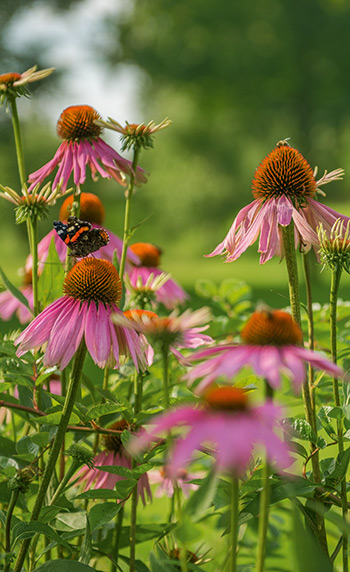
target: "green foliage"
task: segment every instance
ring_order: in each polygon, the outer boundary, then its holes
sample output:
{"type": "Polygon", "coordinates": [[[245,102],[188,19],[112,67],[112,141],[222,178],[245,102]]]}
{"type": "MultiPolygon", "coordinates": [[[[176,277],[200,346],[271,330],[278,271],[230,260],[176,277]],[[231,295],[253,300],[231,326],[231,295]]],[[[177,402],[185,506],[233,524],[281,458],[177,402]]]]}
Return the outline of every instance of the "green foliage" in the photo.
{"type": "Polygon", "coordinates": [[[49,248],[48,255],[38,281],[38,295],[41,302],[42,310],[44,308],[62,295],[62,287],[64,279],[64,269],[56,251],[54,239],[52,238],[49,248]]]}

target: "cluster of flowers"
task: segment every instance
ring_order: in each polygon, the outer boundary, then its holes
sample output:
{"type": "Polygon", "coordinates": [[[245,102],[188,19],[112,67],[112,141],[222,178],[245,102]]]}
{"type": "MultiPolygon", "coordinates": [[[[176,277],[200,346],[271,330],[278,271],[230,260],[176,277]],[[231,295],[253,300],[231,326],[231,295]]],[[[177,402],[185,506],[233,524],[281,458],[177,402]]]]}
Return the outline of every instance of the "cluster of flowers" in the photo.
{"type": "MultiPolygon", "coordinates": [[[[188,295],[175,281],[160,270],[160,248],[142,241],[128,247],[124,277],[119,275],[114,263],[122,259],[123,241],[109,229],[109,243],[92,255],[76,260],[64,279],[63,295],[45,308],[33,319],[29,310],[9,292],[0,293],[0,317],[6,321],[16,312],[21,323],[31,322],[15,341],[18,358],[29,351],[43,349],[43,367],[67,368],[83,339],[94,362],[101,368],[117,368],[130,359],[138,373],[152,367],[157,349],[163,354],[171,351],[185,370],[176,384],[188,383],[194,390],[191,403],[166,410],[153,418],[147,430],[140,430],[127,449],[119,436],[109,435],[104,439],[104,450],[95,456],[94,465],[81,468],[79,479],[88,490],[91,486],[113,488],[121,476],[98,469],[109,464],[132,469],[132,457],[180,425],[188,429],[175,439],[172,432],[172,451],[167,457],[166,466],[153,479],[162,481],[162,489],[171,496],[175,483],[188,492],[193,476],[186,472],[195,451],[204,451],[213,456],[216,469],[240,477],[246,470],[256,446],[263,449],[270,464],[280,470],[291,464],[289,446],[278,434],[281,410],[268,399],[262,406],[253,404],[248,391],[235,385],[235,375],[245,367],[251,367],[258,378],[263,378],[275,390],[281,386],[282,375],[289,377],[296,393],[305,381],[305,363],[339,378],[343,376],[341,368],[315,351],[303,347],[301,328],[286,311],[262,309],[252,314],[241,331],[241,341],[221,344],[205,334],[210,316],[206,308],[179,313],[178,307],[189,299],[188,295]],[[130,310],[124,311],[119,307],[124,287],[127,292],[126,302],[130,310]],[[204,344],[209,347],[190,353],[204,344]]],[[[274,256],[284,257],[282,230],[293,222],[295,247],[306,251],[313,247],[318,254],[320,243],[317,228],[321,221],[324,248],[331,252],[336,239],[337,251],[348,250],[348,242],[342,238],[343,225],[349,225],[349,219],[314,199],[319,187],[341,177],[343,171],[337,170],[316,181],[315,174],[300,153],[282,140],[257,169],[252,185],[254,201],[239,212],[227,236],[209,256],[225,253],[227,262],[235,260],[259,237],[260,263],[266,262],[274,256]],[[339,231],[335,239],[331,230],[336,222],[339,231]]],[[[104,222],[104,210],[100,197],[81,190],[86,180],[86,167],[90,168],[93,179],[98,175],[113,179],[125,187],[128,176],[137,186],[147,181],[146,172],[122,157],[99,137],[104,126],[121,133],[127,149],[139,142],[145,148],[150,147],[150,137],[168,123],[123,126],[112,120],[106,124],[94,109],[84,105],[65,108],[58,121],[57,132],[63,141],[52,160],[30,175],[22,197],[7,187],[2,187],[3,195],[17,205],[45,202],[48,206],[65,194],[72,175],[76,193],[65,198],[60,210],[60,220],[66,222],[71,213],[74,199],[79,192],[81,219],[98,229],[104,222]],[[38,189],[57,169],[49,193],[44,194],[38,189]]],[[[33,258],[29,255],[25,267],[25,283],[22,290],[33,310],[30,275],[43,269],[53,239],[60,260],[64,265],[67,255],[67,246],[53,229],[38,243],[38,268],[33,268],[33,258]]],[[[0,91],[11,95],[28,82],[42,77],[34,70],[30,73],[0,75],[0,91]]],[[[151,493],[147,472],[138,479],[138,490],[143,502],[151,493]]],[[[113,431],[136,430],[123,419],[110,427],[113,431]]]]}

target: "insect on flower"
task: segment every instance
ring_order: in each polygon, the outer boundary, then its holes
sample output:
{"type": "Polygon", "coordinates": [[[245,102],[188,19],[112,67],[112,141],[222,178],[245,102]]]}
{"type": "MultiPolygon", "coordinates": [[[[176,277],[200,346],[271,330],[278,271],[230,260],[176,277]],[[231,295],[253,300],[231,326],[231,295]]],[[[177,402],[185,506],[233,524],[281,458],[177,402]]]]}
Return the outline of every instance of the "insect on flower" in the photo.
{"type": "Polygon", "coordinates": [[[93,228],[90,222],[80,220],[75,216],[69,216],[66,224],[60,221],[54,221],[53,225],[58,235],[65,243],[71,251],[70,255],[79,258],[83,258],[107,245],[109,241],[109,236],[106,230],[101,228],[93,228]]]}

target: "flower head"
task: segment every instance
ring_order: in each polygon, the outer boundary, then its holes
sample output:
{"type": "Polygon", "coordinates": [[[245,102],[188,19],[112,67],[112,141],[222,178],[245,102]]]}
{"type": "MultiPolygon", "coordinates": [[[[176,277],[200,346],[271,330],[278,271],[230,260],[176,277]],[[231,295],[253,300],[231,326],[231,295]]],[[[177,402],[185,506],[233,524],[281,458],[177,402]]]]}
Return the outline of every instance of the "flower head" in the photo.
{"type": "Polygon", "coordinates": [[[306,378],[305,363],[310,363],[313,368],[322,370],[342,378],[344,374],[342,369],[316,352],[304,348],[300,345],[302,338],[300,329],[289,314],[283,311],[267,311],[254,312],[240,333],[244,345],[226,345],[213,347],[197,352],[191,356],[191,362],[201,361],[184,376],[190,382],[202,379],[196,389],[196,393],[200,394],[204,392],[221,377],[231,380],[237,372],[246,366],[252,367],[258,376],[264,377],[272,388],[280,387],[282,374],[287,375],[291,380],[295,391],[299,390],[306,378]]]}
{"type": "Polygon", "coordinates": [[[25,221],[29,218],[35,218],[38,220],[45,218],[48,213],[48,207],[54,205],[57,199],[58,198],[71,192],[71,188],[62,193],[59,185],[55,190],[51,190],[51,184],[47,183],[40,189],[40,185],[36,185],[30,193],[24,186],[21,195],[9,187],[0,186],[0,196],[8,200],[16,205],[16,223],[18,224],[25,221]]]}
{"type": "Polygon", "coordinates": [[[15,72],[0,74],[0,104],[10,97],[13,98],[30,95],[26,84],[45,78],[54,71],[54,68],[50,68],[38,71],[37,71],[37,65],[20,74],[15,72]]]}
{"type": "Polygon", "coordinates": [[[258,445],[265,449],[268,460],[275,463],[279,469],[287,466],[290,462],[287,445],[278,438],[274,432],[280,412],[278,408],[268,401],[263,406],[254,407],[249,404],[247,393],[242,388],[226,387],[218,387],[206,394],[200,407],[188,405],[177,408],[157,416],[152,420],[151,429],[147,432],[140,433],[130,445],[129,450],[134,454],[145,448],[151,441],[168,430],[178,426],[186,426],[185,434],[182,438],[178,438],[170,455],[167,465],[168,474],[175,478],[181,468],[186,467],[191,461],[194,451],[212,446],[211,451],[214,457],[217,469],[227,471],[239,476],[245,471],[250,460],[254,447],[258,445]]]}
{"type": "Polygon", "coordinates": [[[342,268],[348,273],[350,273],[350,222],[349,220],[344,229],[344,220],[338,219],[334,224],[329,233],[324,229],[321,222],[317,229],[320,245],[319,253],[324,266],[328,266],[332,269],[342,268]]]}
{"type": "Polygon", "coordinates": [[[203,478],[203,473],[190,473],[185,469],[181,469],[178,471],[175,479],[168,474],[168,470],[166,466],[159,469],[149,471],[149,479],[151,484],[158,484],[155,494],[156,497],[160,497],[164,495],[168,496],[170,499],[173,495],[175,486],[181,489],[185,497],[188,497],[191,490],[197,490],[199,486],[189,481],[199,478],[203,478]]]}
{"type": "Polygon", "coordinates": [[[29,192],[36,184],[40,183],[58,167],[57,172],[52,185],[54,190],[59,183],[63,192],[66,188],[71,174],[73,173],[74,183],[79,189],[86,179],[86,166],[90,167],[93,180],[99,174],[104,178],[113,178],[122,185],[126,185],[126,175],[135,175],[135,184],[146,182],[145,172],[139,166],[134,174],[131,162],[123,158],[111,147],[104,142],[100,136],[102,129],[95,121],[101,117],[92,107],[86,105],[68,106],[61,114],[57,124],[57,134],[63,141],[52,160],[29,176],[30,187],[29,192]]]}
{"type": "Polygon", "coordinates": [[[316,228],[320,222],[329,230],[338,217],[347,222],[349,217],[344,216],[314,199],[319,187],[334,180],[340,180],[344,171],[340,169],[324,175],[320,180],[316,181],[314,173],[310,166],[300,152],[288,145],[287,141],[281,141],[261,163],[256,170],[252,185],[252,192],[255,200],[240,211],[234,221],[225,239],[207,256],[212,256],[225,253],[227,263],[235,260],[251,245],[255,242],[260,234],[259,244],[260,260],[261,264],[269,260],[275,255],[283,257],[284,253],[283,249],[281,228],[289,225],[293,219],[295,227],[295,245],[307,250],[318,247],[316,228]]]}
{"type": "MultiPolygon", "coordinates": [[[[90,490],[93,484],[95,489],[103,488],[106,489],[114,489],[117,482],[126,478],[97,468],[110,465],[124,467],[131,471],[132,463],[130,455],[123,446],[120,435],[116,434],[107,434],[103,439],[104,450],[94,458],[93,467],[89,466],[81,469],[78,473],[80,476],[78,483],[84,483],[84,491],[90,490]]],[[[150,500],[152,496],[147,473],[143,473],[138,480],[137,488],[138,494],[145,506],[146,503],[146,495],[150,500]]],[[[122,432],[126,430],[131,430],[129,425],[125,420],[121,420],[108,427],[112,430],[122,432]]]]}
{"type": "Polygon", "coordinates": [[[108,118],[108,122],[98,120],[97,124],[118,132],[121,134],[122,150],[129,150],[132,148],[135,150],[151,148],[153,147],[153,135],[158,131],[172,124],[172,121],[166,118],[158,124],[151,120],[148,124],[140,123],[142,124],[131,124],[127,122],[124,127],[112,118],[108,118]]]}
{"type": "Polygon", "coordinates": [[[81,260],[70,270],[65,279],[63,288],[64,296],[55,301],[44,309],[21,334],[15,343],[18,347],[17,353],[18,357],[31,349],[36,349],[47,343],[44,358],[44,366],[60,365],[61,369],[66,367],[78,348],[83,337],[88,350],[95,363],[101,367],[119,367],[121,355],[131,357],[136,367],[145,367],[145,358],[137,334],[124,327],[114,324],[111,319],[112,314],[123,315],[117,304],[120,300],[122,291],[121,281],[115,267],[109,261],[92,258],[86,258],[81,260]]]}
{"type": "MultiPolygon", "coordinates": [[[[160,256],[162,252],[160,248],[152,244],[140,242],[130,245],[130,250],[138,257],[139,262],[128,271],[128,280],[131,289],[130,294],[135,294],[144,295],[151,276],[152,276],[152,282],[163,274],[159,267],[160,263],[160,256]]],[[[158,303],[162,304],[168,309],[174,309],[177,305],[181,304],[188,298],[188,294],[169,276],[154,292],[154,300],[158,303]]]]}

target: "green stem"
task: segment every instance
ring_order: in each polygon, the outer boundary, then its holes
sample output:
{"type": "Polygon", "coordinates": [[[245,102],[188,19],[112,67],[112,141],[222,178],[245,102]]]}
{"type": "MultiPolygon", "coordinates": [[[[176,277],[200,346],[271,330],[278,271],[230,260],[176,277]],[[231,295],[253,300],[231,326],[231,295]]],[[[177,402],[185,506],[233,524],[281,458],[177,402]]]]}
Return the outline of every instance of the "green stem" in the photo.
{"type": "MultiPolygon", "coordinates": [[[[46,467],[41,481],[36,499],[31,516],[31,521],[36,521],[39,516],[51,478],[55,468],[56,461],[57,461],[68,424],[74,405],[82,373],[86,352],[85,340],[83,340],[80,345],[75,356],[69,383],[67,394],[63,408],[61,418],[46,467]]],[[[27,554],[32,539],[25,539],[22,543],[13,571],[14,572],[21,572],[23,564],[27,554]]]]}
{"type": "Polygon", "coordinates": [[[292,220],[289,225],[281,227],[282,231],[283,242],[286,264],[288,275],[289,293],[292,316],[299,326],[301,326],[300,298],[299,293],[298,267],[295,248],[294,229],[294,224],[292,220]]]}
{"type": "Polygon", "coordinates": [[[169,376],[169,348],[168,344],[163,344],[162,347],[163,374],[163,382],[164,400],[166,409],[168,409],[170,404],[170,399],[169,376]]]}
{"type": "MultiPolygon", "coordinates": [[[[138,490],[137,484],[132,492],[131,501],[130,530],[130,555],[129,568],[130,572],[135,572],[136,537],[137,512],[138,490]]],[[[134,413],[136,418],[142,407],[141,399],[142,401],[142,374],[136,372],[134,382],[134,413]]],[[[137,463],[133,460],[132,465],[134,469],[137,463]]]]}
{"type": "Polygon", "coordinates": [[[32,277],[33,299],[33,312],[34,316],[37,316],[39,312],[38,287],[38,245],[37,222],[37,217],[33,215],[27,219],[27,229],[29,241],[30,250],[32,257],[32,277]]]}
{"type": "Polygon", "coordinates": [[[265,561],[266,543],[268,523],[269,506],[270,496],[270,468],[266,460],[263,470],[263,488],[261,492],[260,499],[259,524],[258,531],[257,561],[256,568],[256,572],[263,572],[265,561]]]}
{"type": "Polygon", "coordinates": [[[123,520],[124,512],[124,505],[119,512],[118,511],[116,526],[115,527],[115,541],[113,551],[113,563],[112,561],[110,572],[116,572],[118,565],[119,549],[121,534],[123,520]]]}
{"type": "Polygon", "coordinates": [[[119,271],[119,275],[122,282],[124,274],[127,252],[128,244],[130,237],[130,221],[131,205],[134,187],[135,175],[137,167],[140,149],[134,149],[134,152],[132,164],[133,173],[131,174],[128,188],[126,192],[126,198],[124,220],[123,243],[122,253],[121,257],[119,271]]]}
{"type": "Polygon", "coordinates": [[[238,536],[238,532],[239,498],[239,482],[237,477],[233,476],[232,479],[231,494],[230,527],[230,549],[229,572],[236,572],[237,568],[237,556],[238,536]]]}
{"type": "MultiPolygon", "coordinates": [[[[12,492],[10,500],[7,511],[5,525],[5,552],[10,554],[11,550],[11,521],[14,509],[15,508],[19,493],[19,488],[15,488],[12,492]]],[[[4,565],[4,572],[9,572],[11,565],[9,558],[4,565]]]]}
{"type": "MultiPolygon", "coordinates": [[[[342,271],[342,267],[338,264],[332,271],[331,277],[330,298],[330,337],[332,361],[336,364],[337,362],[337,304],[338,294],[342,271]]],[[[341,480],[341,491],[342,513],[345,522],[347,522],[348,513],[347,498],[346,473],[341,480]]],[[[348,556],[348,551],[349,541],[348,534],[344,533],[343,536],[342,548],[343,560],[343,572],[348,572],[349,567],[348,556]]],[[[343,424],[342,420],[337,420],[338,450],[339,454],[344,452],[343,433],[343,424]]],[[[333,391],[335,406],[340,407],[341,405],[338,379],[334,377],[333,380],[333,391]]]]}
{"type": "MultiPolygon", "coordinates": [[[[305,281],[307,301],[308,332],[308,348],[312,350],[314,349],[314,322],[313,318],[312,297],[311,277],[310,266],[310,253],[304,253],[303,258],[303,264],[305,281]]],[[[315,398],[313,390],[314,376],[314,372],[313,368],[309,364],[308,369],[308,377],[309,389],[311,400],[313,412],[313,423],[314,429],[317,435],[317,429],[315,415],[315,398]]]]}
{"type": "MultiPolygon", "coordinates": [[[[294,228],[293,220],[287,227],[281,227],[282,231],[283,245],[285,254],[288,277],[291,312],[294,319],[301,328],[301,318],[299,290],[298,269],[295,247],[294,228]]],[[[309,381],[307,380],[303,385],[302,390],[306,419],[316,434],[316,419],[313,406],[313,402],[310,392],[309,381]]],[[[319,542],[327,556],[328,554],[327,539],[325,530],[324,519],[322,515],[316,512],[315,516],[317,523],[317,533],[319,542]]],[[[312,455],[313,477],[316,482],[321,482],[321,475],[319,463],[318,454],[316,453],[312,455]]],[[[316,443],[310,443],[311,451],[315,451],[316,447],[316,443]]]]}
{"type": "Polygon", "coordinates": [[[81,462],[74,458],[69,468],[66,473],[63,477],[58,486],[48,505],[50,506],[54,505],[64,491],[64,490],[70,479],[71,479],[82,464],[81,462]]]}
{"type": "Polygon", "coordinates": [[[26,185],[27,180],[25,166],[21,132],[19,119],[16,102],[16,98],[11,97],[9,100],[11,109],[11,113],[12,121],[15,143],[18,167],[21,185],[23,189],[26,185]]]}
{"type": "MultiPolygon", "coordinates": [[[[181,491],[180,487],[175,484],[174,488],[174,492],[175,498],[177,502],[178,520],[181,524],[183,518],[182,515],[181,492],[181,491]]],[[[188,572],[187,559],[187,549],[185,544],[184,541],[182,545],[180,548],[180,560],[181,572],[188,572]]]]}

